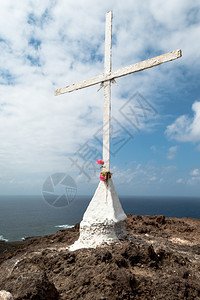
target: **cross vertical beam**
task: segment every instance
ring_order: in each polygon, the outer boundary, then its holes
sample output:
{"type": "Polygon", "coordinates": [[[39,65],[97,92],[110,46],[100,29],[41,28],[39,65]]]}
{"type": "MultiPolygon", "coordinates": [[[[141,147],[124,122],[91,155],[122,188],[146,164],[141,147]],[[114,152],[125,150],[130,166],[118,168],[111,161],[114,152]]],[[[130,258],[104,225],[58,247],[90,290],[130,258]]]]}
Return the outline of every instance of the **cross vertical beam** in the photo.
{"type": "MultiPolygon", "coordinates": [[[[110,169],[110,145],[111,115],[111,80],[108,80],[104,82],[104,105],[103,126],[103,157],[104,163],[106,168],[105,171],[109,171],[110,169]]],[[[104,76],[110,75],[111,71],[111,63],[112,33],[112,11],[109,11],[106,15],[106,19],[105,38],[105,46],[104,67],[104,76]]]]}
{"type": "Polygon", "coordinates": [[[180,49],[146,60],[121,68],[115,71],[111,71],[111,59],[112,37],[112,11],[108,11],[106,15],[105,38],[105,46],[104,69],[104,73],[92,78],[84,80],[84,81],[68,85],[55,91],[55,95],[58,95],[70,92],[84,88],[98,84],[100,84],[100,88],[98,90],[102,87],[104,87],[104,104],[103,127],[103,158],[105,165],[105,171],[110,171],[110,148],[111,126],[111,83],[115,81],[115,78],[118,78],[154,67],[167,62],[180,58],[183,55],[180,49]]]}
{"type": "MultiPolygon", "coordinates": [[[[80,234],[79,238],[69,249],[73,251],[82,248],[93,248],[105,242],[109,243],[117,241],[126,235],[126,231],[124,225],[124,221],[126,217],[116,193],[112,180],[111,178],[106,184],[100,182],[96,191],[86,211],[80,224],[80,234]]],[[[110,171],[110,148],[111,126],[111,83],[117,78],[147,69],[178,58],[182,55],[180,50],[173,51],[144,61],[121,68],[113,72],[111,70],[112,23],[112,13],[110,10],[106,15],[105,42],[104,72],[98,76],[76,83],[66,86],[55,91],[55,96],[101,83],[99,88],[104,87],[104,104],[103,127],[103,159],[106,167],[105,171],[110,171]]]]}

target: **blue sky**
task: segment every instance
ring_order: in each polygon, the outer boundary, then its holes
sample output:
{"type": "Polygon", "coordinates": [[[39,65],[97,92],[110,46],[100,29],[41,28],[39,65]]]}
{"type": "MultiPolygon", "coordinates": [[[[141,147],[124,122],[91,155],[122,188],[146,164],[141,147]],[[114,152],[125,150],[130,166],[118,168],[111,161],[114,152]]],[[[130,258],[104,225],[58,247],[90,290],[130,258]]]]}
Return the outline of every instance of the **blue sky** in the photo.
{"type": "Polygon", "coordinates": [[[113,70],[178,49],[182,50],[183,54],[182,58],[139,73],[117,79],[118,86],[112,85],[112,122],[113,126],[111,164],[112,177],[119,195],[200,196],[200,190],[200,41],[200,1],[190,1],[172,0],[161,2],[157,0],[133,1],[129,0],[119,1],[94,1],[34,0],[20,1],[2,0],[0,4],[0,163],[0,194],[40,194],[44,182],[49,175],[59,172],[64,172],[72,176],[77,184],[79,194],[93,194],[99,180],[99,170],[95,163],[96,158],[101,158],[101,133],[103,110],[103,89],[97,92],[98,86],[55,97],[53,90],[103,73],[105,15],[108,10],[113,10],[113,32],[112,65],[113,70]]]}

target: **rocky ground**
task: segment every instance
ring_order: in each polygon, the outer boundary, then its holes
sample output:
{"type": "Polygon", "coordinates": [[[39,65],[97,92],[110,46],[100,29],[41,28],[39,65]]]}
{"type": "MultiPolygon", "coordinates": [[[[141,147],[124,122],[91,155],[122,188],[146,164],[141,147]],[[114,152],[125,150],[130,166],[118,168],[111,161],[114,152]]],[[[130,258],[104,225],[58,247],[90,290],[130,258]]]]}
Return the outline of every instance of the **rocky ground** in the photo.
{"type": "Polygon", "coordinates": [[[0,243],[0,290],[5,290],[11,292],[14,298],[18,300],[26,299],[49,300],[64,299],[68,300],[73,299],[103,300],[112,299],[163,299],[167,300],[200,299],[200,220],[185,218],[166,218],[162,216],[136,216],[128,215],[126,223],[128,235],[127,240],[95,249],[83,249],[71,252],[65,249],[78,238],[78,224],[73,228],[60,231],[53,235],[46,236],[42,238],[33,238],[21,243],[0,243]]]}

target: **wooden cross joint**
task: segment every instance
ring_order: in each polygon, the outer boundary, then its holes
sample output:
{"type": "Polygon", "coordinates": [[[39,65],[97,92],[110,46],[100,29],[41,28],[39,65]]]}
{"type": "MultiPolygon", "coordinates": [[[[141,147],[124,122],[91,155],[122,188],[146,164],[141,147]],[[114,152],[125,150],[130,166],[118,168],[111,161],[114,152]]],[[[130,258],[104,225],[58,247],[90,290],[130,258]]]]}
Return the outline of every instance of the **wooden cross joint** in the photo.
{"type": "Polygon", "coordinates": [[[111,11],[106,14],[105,44],[104,68],[104,72],[98,76],[73,84],[67,86],[56,90],[54,95],[58,95],[70,92],[91,86],[93,85],[100,84],[99,90],[104,86],[104,102],[103,135],[103,159],[105,163],[106,167],[106,171],[110,171],[110,133],[111,111],[111,82],[116,84],[115,79],[121,77],[145,70],[161,64],[167,62],[180,58],[183,55],[180,49],[146,60],[121,68],[116,71],[111,71],[111,56],[112,24],[112,13],[111,11]]]}

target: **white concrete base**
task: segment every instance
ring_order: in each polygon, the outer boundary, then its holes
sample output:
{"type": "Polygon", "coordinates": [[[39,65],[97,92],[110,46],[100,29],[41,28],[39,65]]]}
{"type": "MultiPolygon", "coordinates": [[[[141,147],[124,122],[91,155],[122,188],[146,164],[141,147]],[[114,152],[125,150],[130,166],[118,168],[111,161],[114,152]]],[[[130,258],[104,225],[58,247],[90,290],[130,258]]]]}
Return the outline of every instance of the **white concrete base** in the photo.
{"type": "Polygon", "coordinates": [[[108,182],[100,181],[96,191],[86,211],[80,224],[80,235],[78,240],[68,248],[72,251],[82,248],[94,248],[104,243],[111,243],[117,241],[121,238],[123,238],[126,234],[124,223],[126,216],[122,208],[118,197],[115,190],[112,180],[108,178],[108,182]]]}

